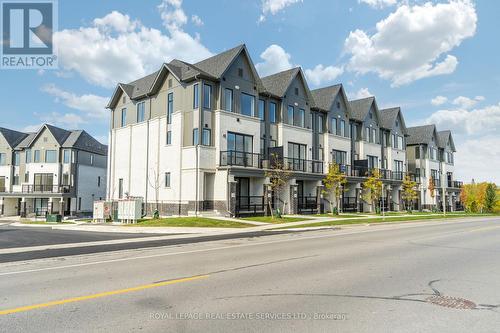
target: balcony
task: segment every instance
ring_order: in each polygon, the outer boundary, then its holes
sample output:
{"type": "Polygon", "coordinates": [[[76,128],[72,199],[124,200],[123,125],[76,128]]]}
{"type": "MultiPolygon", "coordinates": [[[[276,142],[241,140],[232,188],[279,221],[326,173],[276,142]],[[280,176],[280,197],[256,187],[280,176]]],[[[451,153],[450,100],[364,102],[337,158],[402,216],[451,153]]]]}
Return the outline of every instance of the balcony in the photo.
{"type": "Polygon", "coordinates": [[[243,167],[262,168],[262,158],[260,154],[246,152],[234,151],[222,151],[220,154],[220,166],[238,166],[243,167]]]}
{"type": "Polygon", "coordinates": [[[60,194],[64,194],[71,193],[72,187],[69,185],[22,185],[21,189],[22,193],[36,193],[45,194],[49,193],[60,194]]]}
{"type": "Polygon", "coordinates": [[[311,160],[298,159],[294,158],[284,157],[283,162],[284,166],[289,170],[309,173],[322,174],[323,172],[323,161],[311,160]]]}
{"type": "Polygon", "coordinates": [[[461,181],[454,181],[448,180],[447,184],[448,186],[448,188],[455,188],[459,189],[463,187],[463,182],[461,181]]]}

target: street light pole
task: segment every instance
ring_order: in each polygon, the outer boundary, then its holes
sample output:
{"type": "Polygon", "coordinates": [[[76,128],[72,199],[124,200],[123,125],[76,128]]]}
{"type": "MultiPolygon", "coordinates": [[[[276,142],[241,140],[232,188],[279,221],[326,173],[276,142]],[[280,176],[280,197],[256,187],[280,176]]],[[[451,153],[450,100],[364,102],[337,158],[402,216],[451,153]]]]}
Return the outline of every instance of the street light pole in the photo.
{"type": "Polygon", "coordinates": [[[441,182],[442,190],[442,197],[443,213],[445,217],[446,215],[446,194],[444,176],[444,171],[442,171],[441,178],[442,178],[441,182]]]}

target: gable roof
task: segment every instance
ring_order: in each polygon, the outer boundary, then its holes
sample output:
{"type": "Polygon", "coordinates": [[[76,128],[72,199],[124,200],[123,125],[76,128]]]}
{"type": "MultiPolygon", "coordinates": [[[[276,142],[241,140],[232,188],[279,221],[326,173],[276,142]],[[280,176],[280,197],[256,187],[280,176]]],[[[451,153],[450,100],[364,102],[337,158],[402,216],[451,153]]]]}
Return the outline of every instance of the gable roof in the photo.
{"type": "Polygon", "coordinates": [[[85,131],[83,130],[75,130],[70,132],[71,133],[62,146],[62,147],[67,148],[74,148],[102,155],[106,155],[108,150],[107,145],[102,144],[99,142],[85,131]]]}
{"type": "Polygon", "coordinates": [[[280,98],[284,97],[288,89],[292,83],[295,78],[300,75],[307,95],[311,103],[311,107],[315,106],[314,105],[314,99],[309,88],[306,80],[302,70],[299,66],[294,68],[277,73],[267,76],[261,79],[263,85],[266,92],[276,97],[280,98]]]}
{"type": "Polygon", "coordinates": [[[5,128],[0,127],[0,132],[7,142],[10,147],[13,148],[17,146],[22,140],[26,138],[28,134],[5,128]]]}
{"type": "Polygon", "coordinates": [[[388,129],[392,129],[399,115],[399,116],[401,120],[400,124],[403,132],[403,134],[407,134],[407,130],[403,115],[400,107],[392,107],[394,108],[389,108],[381,110],[380,111],[380,124],[382,128],[388,129]]]}
{"type": "Polygon", "coordinates": [[[244,43],[235,47],[194,64],[194,66],[208,73],[217,79],[221,78],[224,73],[234,60],[241,52],[245,47],[244,43]]]}
{"type": "Polygon", "coordinates": [[[380,113],[378,107],[376,103],[375,97],[371,96],[366,98],[350,101],[350,105],[352,113],[351,114],[352,119],[358,121],[363,122],[366,118],[369,112],[372,105],[376,106],[375,107],[375,111],[380,123],[380,113]]]}
{"type": "Polygon", "coordinates": [[[450,130],[443,130],[445,131],[441,131],[437,132],[438,142],[438,144],[439,148],[443,148],[444,150],[447,146],[449,142],[453,152],[455,152],[456,151],[454,143],[452,136],[452,134],[450,130]]]}
{"type": "Polygon", "coordinates": [[[340,91],[342,87],[341,84],[332,85],[332,86],[311,90],[312,97],[313,95],[314,103],[315,107],[328,111],[330,110],[335,99],[337,95],[340,91]]]}
{"type": "Polygon", "coordinates": [[[431,125],[427,125],[412,127],[407,128],[408,134],[407,143],[408,145],[429,144],[432,140],[433,136],[437,135],[436,126],[432,124],[431,125]]]}

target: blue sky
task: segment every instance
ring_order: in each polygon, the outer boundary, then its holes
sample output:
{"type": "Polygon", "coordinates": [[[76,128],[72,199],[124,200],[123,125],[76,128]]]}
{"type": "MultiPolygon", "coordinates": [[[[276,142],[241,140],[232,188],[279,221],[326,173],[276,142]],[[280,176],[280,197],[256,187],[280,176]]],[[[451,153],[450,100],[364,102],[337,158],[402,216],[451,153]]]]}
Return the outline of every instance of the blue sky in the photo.
{"type": "Polygon", "coordinates": [[[498,64],[498,33],[500,26],[496,17],[500,9],[500,2],[457,0],[444,1],[378,0],[240,0],[216,0],[212,1],[176,0],[133,1],[97,0],[75,1],[59,0],[59,29],[54,38],[59,51],[59,69],[42,71],[0,71],[2,105],[0,126],[31,131],[44,122],[67,128],[83,128],[103,141],[107,139],[108,113],[104,107],[117,81],[127,82],[156,70],[162,62],[177,58],[193,62],[242,43],[246,44],[260,73],[264,75],[299,65],[306,71],[311,89],[341,82],[351,98],[375,95],[380,107],[402,106],[408,126],[435,122],[440,130],[453,129],[457,148],[457,175],[465,180],[494,180],[500,183],[499,167],[500,163],[500,68],[498,64]]]}

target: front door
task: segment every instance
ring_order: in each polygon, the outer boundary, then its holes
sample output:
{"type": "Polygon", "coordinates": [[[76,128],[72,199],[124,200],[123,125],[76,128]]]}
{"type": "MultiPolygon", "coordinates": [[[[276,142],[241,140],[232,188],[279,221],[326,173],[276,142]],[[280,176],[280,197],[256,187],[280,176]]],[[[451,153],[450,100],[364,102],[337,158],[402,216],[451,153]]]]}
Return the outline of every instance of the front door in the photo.
{"type": "Polygon", "coordinates": [[[0,177],[0,192],[6,192],[5,185],[5,177],[0,177]]]}
{"type": "Polygon", "coordinates": [[[48,198],[35,198],[34,201],[34,210],[36,215],[38,216],[42,216],[46,214],[48,210],[48,198]]]}

